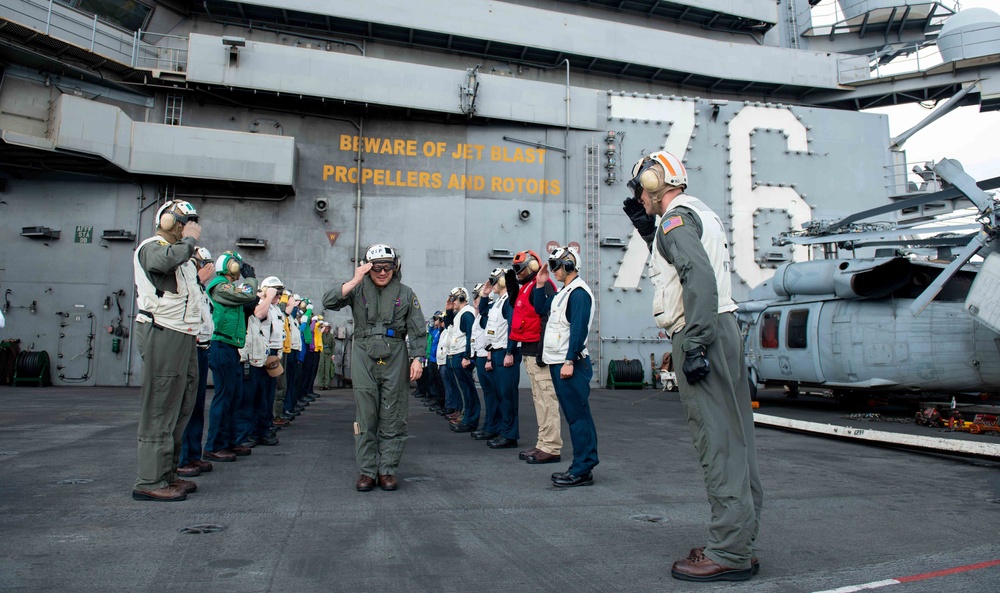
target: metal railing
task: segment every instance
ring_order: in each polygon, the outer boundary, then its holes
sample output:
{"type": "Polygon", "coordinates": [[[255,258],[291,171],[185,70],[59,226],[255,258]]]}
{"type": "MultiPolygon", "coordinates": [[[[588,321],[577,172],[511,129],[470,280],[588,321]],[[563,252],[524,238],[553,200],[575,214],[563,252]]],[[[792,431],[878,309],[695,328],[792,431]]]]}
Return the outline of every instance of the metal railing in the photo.
{"type": "Polygon", "coordinates": [[[53,38],[133,68],[156,69],[182,72],[186,70],[188,41],[186,37],[130,31],[98,16],[52,0],[4,0],[0,6],[0,17],[53,38]],[[143,37],[154,39],[154,43],[144,42],[143,37]]]}
{"type": "MultiPolygon", "coordinates": [[[[838,79],[841,84],[855,83],[866,80],[874,80],[902,75],[922,73],[944,63],[941,53],[936,41],[924,41],[910,44],[892,44],[865,56],[844,56],[838,59],[838,79]]],[[[955,36],[948,35],[949,42],[957,39],[959,45],[947,48],[949,52],[959,52],[955,60],[961,60],[993,54],[1000,54],[1000,25],[967,31],[957,31],[955,36]],[[993,32],[995,39],[981,39],[985,32],[993,32]]]]}

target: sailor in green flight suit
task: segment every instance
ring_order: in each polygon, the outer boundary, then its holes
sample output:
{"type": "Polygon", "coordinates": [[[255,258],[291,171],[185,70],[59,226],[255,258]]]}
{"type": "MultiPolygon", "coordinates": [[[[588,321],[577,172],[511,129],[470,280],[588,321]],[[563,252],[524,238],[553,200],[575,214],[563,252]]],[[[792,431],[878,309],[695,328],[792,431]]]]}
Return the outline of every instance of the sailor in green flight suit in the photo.
{"type": "Polygon", "coordinates": [[[381,490],[396,490],[398,486],[395,476],[407,435],[407,420],[409,383],[420,378],[425,347],[425,322],[419,302],[414,292],[400,281],[399,258],[395,249],[382,243],[370,247],[352,279],[333,288],[324,295],[323,304],[326,309],[338,310],[346,306],[351,306],[355,327],[352,354],[352,378],[356,407],[356,420],[354,427],[357,461],[361,474],[356,485],[358,491],[371,491],[377,481],[381,490]]]}

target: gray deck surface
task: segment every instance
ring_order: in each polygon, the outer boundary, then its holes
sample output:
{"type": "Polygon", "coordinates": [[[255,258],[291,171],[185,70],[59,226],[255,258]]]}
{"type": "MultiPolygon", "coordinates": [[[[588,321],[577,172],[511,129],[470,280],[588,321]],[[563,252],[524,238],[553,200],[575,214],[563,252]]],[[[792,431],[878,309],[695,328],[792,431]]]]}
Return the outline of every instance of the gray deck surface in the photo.
{"type": "MultiPolygon", "coordinates": [[[[677,394],[646,390],[595,390],[591,396],[601,459],[594,486],[560,491],[550,486],[549,474],[569,466],[568,432],[563,464],[530,466],[517,460],[517,449],[494,451],[464,434],[451,434],[444,421],[412,399],[410,429],[397,492],[356,493],[352,438],[353,400],[349,390],[326,391],[290,428],[279,432],[280,446],[255,448],[253,454],[195,479],[200,489],[182,503],[133,502],[138,408],[136,388],[1,388],[0,398],[0,592],[144,591],[281,592],[380,591],[763,591],[786,592],[826,590],[1000,559],[1000,464],[873,447],[763,428],[757,430],[758,453],[765,491],[765,509],[759,542],[762,571],[748,583],[692,584],[670,578],[670,564],[705,541],[709,511],[701,475],[677,394]],[[177,531],[197,524],[223,525],[225,531],[196,535],[177,531]]],[[[891,587],[893,593],[1000,590],[1000,565],[891,587]]],[[[761,412],[832,421],[839,414],[822,403],[800,404],[763,391],[761,412]]],[[[521,389],[521,449],[534,446],[534,413],[529,390],[521,389]]]]}

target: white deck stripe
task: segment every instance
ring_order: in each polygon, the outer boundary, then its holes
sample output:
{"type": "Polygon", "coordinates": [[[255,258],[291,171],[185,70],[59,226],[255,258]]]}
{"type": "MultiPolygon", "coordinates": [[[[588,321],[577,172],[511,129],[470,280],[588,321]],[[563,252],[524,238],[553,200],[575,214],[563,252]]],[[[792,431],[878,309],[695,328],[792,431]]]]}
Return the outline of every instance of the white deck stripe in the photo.
{"type": "Polygon", "coordinates": [[[816,592],[814,593],[852,593],[858,591],[874,589],[896,584],[900,584],[900,581],[893,579],[886,580],[856,585],[842,587],[834,589],[816,592]]]}
{"type": "Polygon", "coordinates": [[[754,413],[754,422],[763,425],[796,430],[863,441],[877,442],[929,449],[953,453],[959,453],[1000,459],[1000,444],[897,433],[862,428],[848,427],[797,420],[764,414],[754,413]]]}

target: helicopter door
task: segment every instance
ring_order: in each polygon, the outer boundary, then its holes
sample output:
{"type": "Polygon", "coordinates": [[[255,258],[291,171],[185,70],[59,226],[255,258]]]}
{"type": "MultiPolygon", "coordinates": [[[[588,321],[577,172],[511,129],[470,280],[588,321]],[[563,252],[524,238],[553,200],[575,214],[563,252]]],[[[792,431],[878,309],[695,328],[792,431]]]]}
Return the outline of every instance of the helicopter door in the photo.
{"type": "Polygon", "coordinates": [[[760,354],[758,360],[760,375],[768,380],[807,383],[820,383],[824,381],[819,364],[819,351],[817,341],[817,333],[819,314],[822,302],[801,305],[777,307],[769,307],[762,316],[759,326],[760,354]]]}

